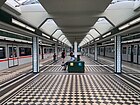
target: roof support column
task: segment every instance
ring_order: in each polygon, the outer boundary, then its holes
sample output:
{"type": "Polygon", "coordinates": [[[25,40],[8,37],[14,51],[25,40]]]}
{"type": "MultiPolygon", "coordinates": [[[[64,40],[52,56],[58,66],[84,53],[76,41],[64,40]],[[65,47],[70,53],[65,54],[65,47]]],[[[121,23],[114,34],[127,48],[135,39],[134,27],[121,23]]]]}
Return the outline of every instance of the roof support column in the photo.
{"type": "Polygon", "coordinates": [[[33,73],[38,73],[39,71],[39,38],[37,37],[33,37],[32,40],[33,43],[32,48],[32,57],[33,55],[32,59],[33,71],[33,73]]]}
{"type": "Polygon", "coordinates": [[[58,60],[58,45],[59,44],[55,43],[55,48],[56,60],[58,60]]]}
{"type": "Polygon", "coordinates": [[[94,46],[94,51],[95,49],[94,54],[94,60],[97,61],[97,43],[95,43],[94,46]]]}
{"type": "Polygon", "coordinates": [[[119,35],[120,36],[115,36],[115,73],[121,73],[122,71],[122,66],[121,53],[121,36],[119,35]]]}
{"type": "Polygon", "coordinates": [[[77,57],[77,42],[74,42],[74,55],[76,59],[77,57]]]}

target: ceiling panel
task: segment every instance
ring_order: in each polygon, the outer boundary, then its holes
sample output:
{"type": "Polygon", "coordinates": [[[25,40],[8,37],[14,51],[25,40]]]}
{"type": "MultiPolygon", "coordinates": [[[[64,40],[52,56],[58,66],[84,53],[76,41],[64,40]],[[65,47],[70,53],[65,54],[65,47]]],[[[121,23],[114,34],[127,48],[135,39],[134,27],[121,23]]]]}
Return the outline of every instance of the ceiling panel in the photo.
{"type": "Polygon", "coordinates": [[[89,31],[94,24],[95,24],[98,19],[97,15],[105,11],[105,10],[111,2],[113,0],[39,0],[42,5],[47,12],[51,15],[58,26],[62,31],[71,43],[72,43],[77,40],[78,44],[80,40],[81,41],[84,36],[86,36],[89,31]],[[79,37],[80,35],[81,37],[81,38],[79,37]],[[77,38],[78,36],[78,40],[77,38]]]}

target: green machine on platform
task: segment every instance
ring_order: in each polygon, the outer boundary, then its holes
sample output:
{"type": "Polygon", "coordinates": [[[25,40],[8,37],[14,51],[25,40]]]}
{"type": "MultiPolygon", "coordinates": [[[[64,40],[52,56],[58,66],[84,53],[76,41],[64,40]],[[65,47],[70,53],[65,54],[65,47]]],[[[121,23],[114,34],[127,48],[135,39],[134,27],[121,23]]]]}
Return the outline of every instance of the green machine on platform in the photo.
{"type": "Polygon", "coordinates": [[[85,66],[85,62],[83,61],[72,61],[68,62],[68,72],[71,73],[84,73],[85,69],[84,71],[85,66]]]}

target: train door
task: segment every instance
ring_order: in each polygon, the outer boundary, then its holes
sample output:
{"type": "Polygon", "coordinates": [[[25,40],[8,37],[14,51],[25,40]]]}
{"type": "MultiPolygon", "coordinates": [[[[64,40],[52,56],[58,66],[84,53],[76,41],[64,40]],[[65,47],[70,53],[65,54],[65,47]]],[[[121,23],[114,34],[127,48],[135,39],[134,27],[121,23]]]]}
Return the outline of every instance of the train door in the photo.
{"type": "Polygon", "coordinates": [[[128,56],[127,60],[131,62],[131,46],[128,46],[128,53],[127,53],[128,55],[127,58],[128,56]]]}
{"type": "Polygon", "coordinates": [[[135,61],[134,60],[133,56],[134,58],[133,54],[134,50],[134,45],[131,45],[131,62],[135,61]]]}
{"type": "Polygon", "coordinates": [[[138,45],[134,45],[133,50],[133,61],[134,63],[138,63],[138,45]]]}
{"type": "Polygon", "coordinates": [[[138,50],[138,64],[140,64],[140,45],[139,43],[138,50]]]}
{"type": "Polygon", "coordinates": [[[18,65],[18,61],[17,52],[17,46],[12,45],[8,45],[8,58],[9,56],[8,61],[8,65],[9,67],[16,66],[18,65]]]}

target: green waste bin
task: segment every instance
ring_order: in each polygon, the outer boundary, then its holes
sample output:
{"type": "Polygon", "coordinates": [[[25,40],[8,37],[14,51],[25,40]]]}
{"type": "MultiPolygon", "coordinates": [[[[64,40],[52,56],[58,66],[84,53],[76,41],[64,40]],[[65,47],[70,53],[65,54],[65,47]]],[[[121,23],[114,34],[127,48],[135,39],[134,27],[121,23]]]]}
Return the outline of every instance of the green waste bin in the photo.
{"type": "Polygon", "coordinates": [[[85,62],[83,61],[72,61],[68,62],[68,72],[71,73],[84,73],[85,69],[84,71],[85,67],[85,62]]]}

